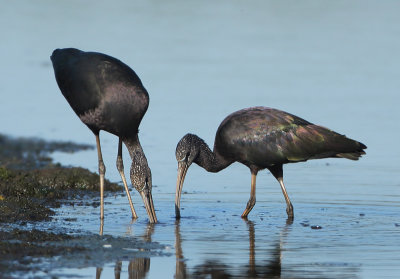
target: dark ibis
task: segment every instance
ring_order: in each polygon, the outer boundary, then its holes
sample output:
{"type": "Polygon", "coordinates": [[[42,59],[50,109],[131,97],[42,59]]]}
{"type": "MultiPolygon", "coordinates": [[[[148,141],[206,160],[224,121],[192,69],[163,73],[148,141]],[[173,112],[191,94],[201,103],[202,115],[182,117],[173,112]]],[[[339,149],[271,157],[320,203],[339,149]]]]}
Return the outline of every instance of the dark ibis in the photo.
{"type": "Polygon", "coordinates": [[[133,219],[137,217],[130,195],[124,172],[122,153],[122,142],[126,145],[132,160],[130,171],[130,176],[132,184],[141,196],[151,223],[157,222],[152,196],[152,176],[146,157],[140,144],[138,134],[141,121],[148,108],[149,102],[149,95],[136,73],[128,66],[119,60],[105,54],[94,52],[85,52],[74,48],[54,49],[51,58],[57,83],[62,93],[74,111],[82,121],[95,134],[97,149],[100,180],[100,219],[104,219],[104,178],[106,170],[102,157],[99,134],[101,129],[119,137],[118,151],[116,165],[122,179],[130,205],[133,219]]]}
{"type": "Polygon", "coordinates": [[[246,218],[256,203],[256,176],[259,170],[268,169],[279,182],[287,205],[286,211],[289,218],[293,219],[294,215],[293,207],[283,182],[283,164],[290,163],[303,162],[311,159],[332,158],[344,158],[354,160],[358,160],[360,156],[364,154],[365,145],[324,127],[313,124],[299,117],[283,111],[266,107],[254,107],[240,110],[231,114],[224,119],[217,130],[213,152],[202,139],[193,134],[186,134],[178,143],[176,149],[176,158],[178,162],[178,172],[176,190],[175,206],[176,218],[180,218],[180,198],[185,177],[189,167],[193,162],[210,172],[218,172],[227,167],[234,162],[239,162],[247,166],[251,172],[251,185],[250,198],[241,218],[246,218]]]}

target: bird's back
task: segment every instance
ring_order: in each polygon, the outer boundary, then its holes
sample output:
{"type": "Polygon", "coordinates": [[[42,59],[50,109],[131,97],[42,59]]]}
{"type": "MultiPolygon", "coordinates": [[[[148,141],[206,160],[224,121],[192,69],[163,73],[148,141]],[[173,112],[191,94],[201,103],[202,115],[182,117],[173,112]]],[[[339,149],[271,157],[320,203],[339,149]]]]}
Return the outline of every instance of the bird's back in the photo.
{"type": "Polygon", "coordinates": [[[128,136],[128,134],[137,132],[138,127],[148,107],[149,99],[148,94],[141,81],[134,71],[129,67],[117,59],[104,54],[93,52],[84,52],[77,49],[69,48],[67,49],[56,49],[53,53],[51,57],[57,82],[62,93],[81,120],[93,131],[105,130],[120,136],[128,136]]]}
{"type": "Polygon", "coordinates": [[[219,127],[216,136],[214,150],[223,156],[243,163],[249,166],[256,166],[259,168],[265,168],[276,164],[280,164],[303,161],[310,159],[332,157],[344,157],[350,159],[358,159],[359,155],[364,154],[363,150],[366,146],[328,129],[311,123],[294,115],[275,109],[263,107],[255,107],[238,111],[226,117],[219,127]]]}

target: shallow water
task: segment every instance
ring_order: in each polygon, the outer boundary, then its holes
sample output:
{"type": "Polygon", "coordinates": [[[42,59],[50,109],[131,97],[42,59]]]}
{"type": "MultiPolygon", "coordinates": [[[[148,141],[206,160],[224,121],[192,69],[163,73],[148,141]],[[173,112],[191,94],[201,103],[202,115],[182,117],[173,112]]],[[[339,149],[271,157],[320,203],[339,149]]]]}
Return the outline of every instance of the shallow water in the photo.
{"type": "MultiPolygon", "coordinates": [[[[199,277],[206,270],[233,277],[322,278],[399,278],[400,202],[400,151],[397,147],[400,134],[398,127],[399,111],[400,19],[398,15],[400,3],[396,1],[254,1],[250,3],[239,1],[204,1],[200,3],[145,1],[114,1],[112,6],[105,1],[63,1],[55,3],[42,1],[0,1],[0,32],[2,36],[0,47],[0,106],[1,132],[15,136],[38,136],[44,138],[94,144],[94,137],[72,112],[57,88],[49,58],[53,48],[74,46],[82,49],[104,52],[119,58],[136,70],[150,94],[150,107],[140,127],[140,138],[153,174],[153,194],[159,222],[149,233],[145,211],[137,194],[132,193],[140,219],[131,225],[126,197],[107,198],[104,233],[118,236],[147,237],[166,246],[171,256],[152,256],[141,264],[146,278],[199,277]],[[174,154],[176,144],[186,132],[196,133],[212,146],[216,129],[226,115],[238,109],[257,105],[263,105],[285,110],[359,140],[368,146],[367,155],[358,162],[343,160],[322,160],[285,166],[285,182],[294,206],[295,218],[293,224],[286,224],[285,204],[278,184],[268,172],[259,173],[257,183],[257,203],[246,222],[240,218],[250,193],[250,173],[246,167],[236,163],[218,174],[208,173],[195,165],[190,168],[183,188],[181,220],[177,225],[174,218],[174,196],[177,165],[174,154]]],[[[52,226],[98,232],[98,208],[62,207],[52,226]],[[67,223],[67,218],[77,218],[77,222],[67,223]]],[[[117,149],[117,138],[103,132],[102,147],[107,170],[106,177],[114,181],[120,180],[115,164],[117,149]]],[[[55,153],[54,159],[64,164],[77,165],[97,171],[97,161],[95,149],[74,154],[55,153]]],[[[99,268],[71,268],[48,271],[62,278],[72,274],[94,277],[99,268]]],[[[101,278],[114,277],[114,262],[103,266],[101,278]]],[[[121,278],[129,277],[128,262],[122,261],[121,278]]],[[[126,172],[129,167],[128,159],[125,164],[126,172]]],[[[130,158],[125,149],[124,158],[130,158]]]]}

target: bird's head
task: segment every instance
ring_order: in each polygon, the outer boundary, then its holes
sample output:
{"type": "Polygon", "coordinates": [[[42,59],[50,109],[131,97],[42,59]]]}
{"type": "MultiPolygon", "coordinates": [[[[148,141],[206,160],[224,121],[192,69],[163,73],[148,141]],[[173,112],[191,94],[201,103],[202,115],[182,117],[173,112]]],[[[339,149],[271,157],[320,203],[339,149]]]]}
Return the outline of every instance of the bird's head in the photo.
{"type": "Polygon", "coordinates": [[[152,178],[151,171],[148,165],[147,160],[143,152],[137,151],[138,152],[133,152],[131,169],[130,170],[130,176],[133,187],[138,191],[142,198],[148,215],[150,223],[156,223],[157,221],[152,196],[152,178]]]}
{"type": "Polygon", "coordinates": [[[180,218],[180,199],[183,185],[184,181],[187,171],[190,166],[196,159],[199,154],[201,143],[204,141],[197,136],[192,134],[186,134],[178,143],[176,149],[176,157],[178,164],[178,172],[176,189],[175,208],[176,218],[180,218]]]}

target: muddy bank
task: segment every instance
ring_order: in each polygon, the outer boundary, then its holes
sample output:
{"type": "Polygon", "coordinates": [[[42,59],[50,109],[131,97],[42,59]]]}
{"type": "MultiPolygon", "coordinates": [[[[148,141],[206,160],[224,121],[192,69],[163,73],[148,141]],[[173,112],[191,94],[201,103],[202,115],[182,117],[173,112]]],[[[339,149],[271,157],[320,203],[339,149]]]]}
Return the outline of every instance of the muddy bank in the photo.
{"type": "MultiPolygon", "coordinates": [[[[55,212],[50,208],[59,207],[62,201],[64,202],[69,199],[80,198],[85,195],[94,196],[99,196],[98,190],[99,178],[97,174],[92,173],[86,169],[80,168],[74,168],[56,167],[33,170],[11,170],[0,166],[0,222],[14,222],[33,221],[48,220],[55,212]]],[[[106,180],[105,184],[106,196],[113,192],[121,192],[121,186],[106,180]]]]}
{"type": "MultiPolygon", "coordinates": [[[[82,145],[69,142],[47,142],[41,139],[17,138],[12,138],[0,134],[0,222],[9,222],[13,223],[31,221],[49,220],[50,216],[55,213],[51,208],[60,206],[60,202],[68,199],[80,197],[84,195],[94,195],[98,196],[99,186],[99,176],[86,169],[75,167],[64,167],[59,164],[54,164],[49,154],[54,151],[73,152],[93,148],[88,145],[82,145]]],[[[112,192],[118,192],[123,190],[120,185],[105,180],[105,187],[106,195],[112,192]]]]}

